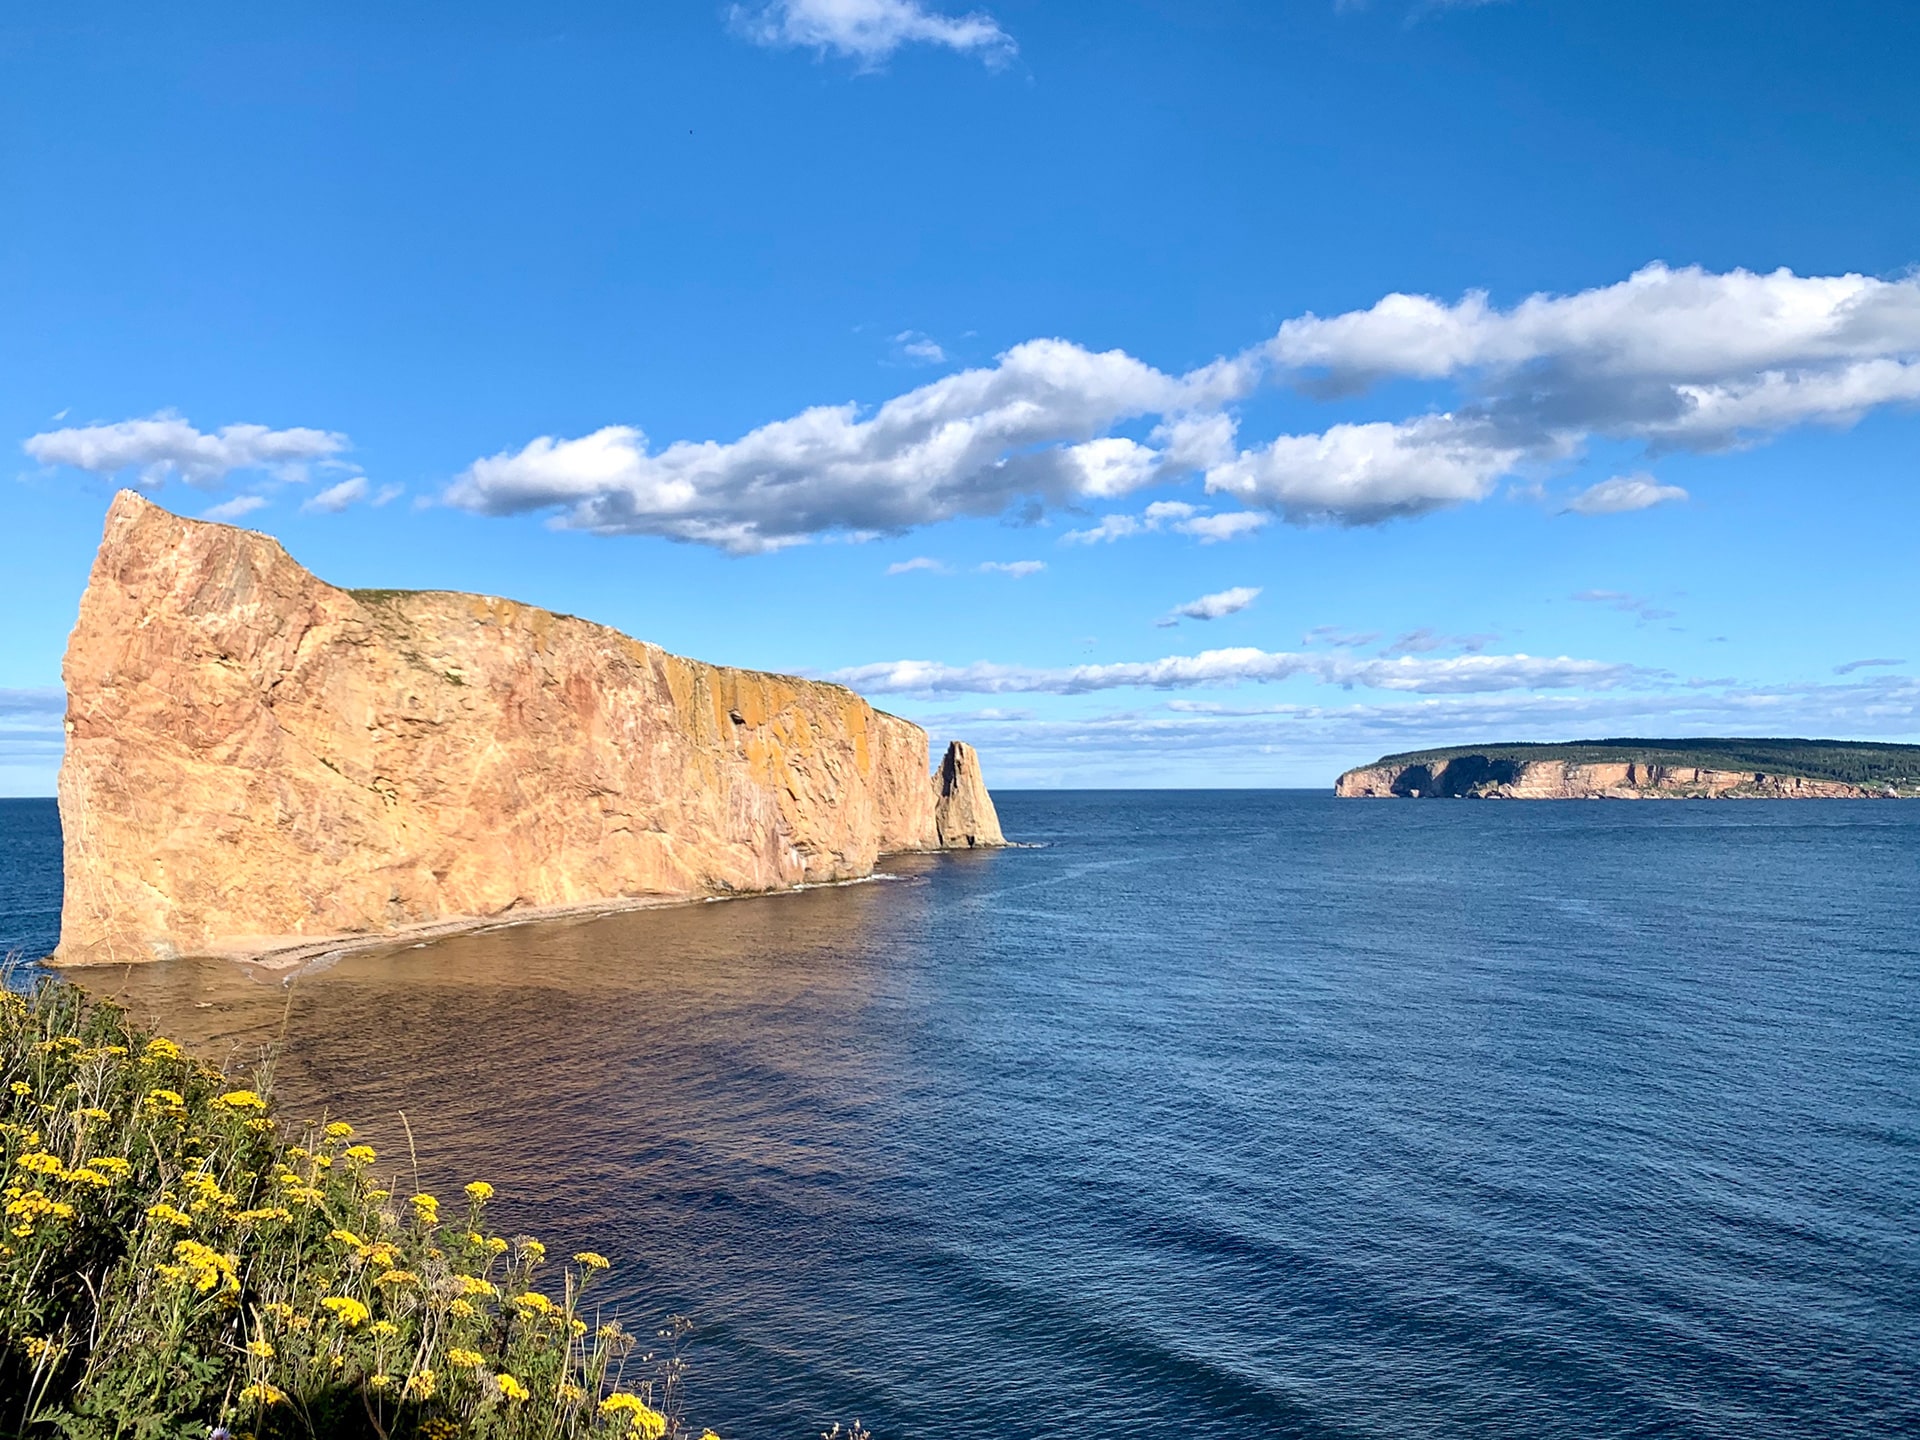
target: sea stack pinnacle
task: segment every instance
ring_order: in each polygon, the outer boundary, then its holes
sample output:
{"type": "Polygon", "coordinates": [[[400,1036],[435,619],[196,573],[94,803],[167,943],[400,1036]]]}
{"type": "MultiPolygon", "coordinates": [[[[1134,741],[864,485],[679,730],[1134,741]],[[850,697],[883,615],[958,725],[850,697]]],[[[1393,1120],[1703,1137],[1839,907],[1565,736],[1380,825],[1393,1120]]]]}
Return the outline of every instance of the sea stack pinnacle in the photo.
{"type": "Polygon", "coordinates": [[[938,849],[997,847],[1006,845],[994,805],[981,774],[977,753],[966,742],[952,741],[933,780],[936,795],[934,817],[938,849]]]}
{"type": "Polygon", "coordinates": [[[58,962],[121,963],[181,954],[282,957],[484,920],[860,878],[887,852],[1004,844],[972,750],[957,744],[931,777],[927,733],[835,684],[704,664],[589,622],[497,598],[444,592],[344,591],[316,579],[267,535],[180,518],[126,491],[114,500],[65,660],[67,748],[59,783],[66,881],[58,962]]]}

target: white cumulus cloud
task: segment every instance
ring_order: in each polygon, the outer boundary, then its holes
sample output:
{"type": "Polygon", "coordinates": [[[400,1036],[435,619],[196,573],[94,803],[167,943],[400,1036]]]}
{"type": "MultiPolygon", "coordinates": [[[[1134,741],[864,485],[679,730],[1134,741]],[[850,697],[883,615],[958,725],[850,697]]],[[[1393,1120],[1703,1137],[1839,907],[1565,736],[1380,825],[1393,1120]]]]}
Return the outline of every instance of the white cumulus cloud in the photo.
{"type": "Polygon", "coordinates": [[[943,347],[937,342],[920,332],[910,330],[901,332],[893,337],[903,359],[914,364],[928,365],[944,363],[948,357],[943,347]]]}
{"type": "Polygon", "coordinates": [[[991,16],[981,11],[952,16],[929,8],[915,0],[774,0],[760,5],[734,5],[729,13],[735,30],[756,43],[769,46],[805,48],[842,55],[868,65],[879,65],[904,46],[922,43],[982,57],[990,64],[1003,63],[1015,53],[1015,44],[991,16]]]}
{"type": "Polygon", "coordinates": [[[1350,524],[1374,522],[1483,498],[1503,475],[1523,458],[1523,448],[1503,441],[1486,427],[1441,414],[1410,421],[1336,425],[1317,435],[1282,436],[1206,473],[1206,489],[1231,493],[1244,504],[1268,508],[1296,521],[1330,519],[1350,524]]]}
{"type": "Polygon", "coordinates": [[[1262,592],[1262,587],[1250,587],[1240,586],[1205,595],[1176,606],[1169,613],[1168,622],[1175,623],[1182,618],[1209,621],[1237,613],[1247,608],[1262,592]]]}
{"type": "Polygon", "coordinates": [[[980,572],[1005,574],[1017,580],[1045,570],[1047,563],[1037,560],[1021,560],[1009,562],[983,562],[977,567],[980,572]]]}
{"type": "Polygon", "coordinates": [[[1270,517],[1260,512],[1238,511],[1211,514],[1203,507],[1180,501],[1156,501],[1147,505],[1140,514],[1109,514],[1091,527],[1069,531],[1061,536],[1062,542],[1072,544],[1100,544],[1164,530],[1189,535],[1208,545],[1251,533],[1265,525],[1270,517]]]}
{"type": "Polygon", "coordinates": [[[917,572],[948,573],[949,568],[945,563],[930,557],[918,556],[907,560],[888,564],[885,573],[888,577],[917,572]]]}
{"type": "Polygon", "coordinates": [[[1659,484],[1652,476],[1642,473],[1626,476],[1618,476],[1596,483],[1574,496],[1566,506],[1570,512],[1586,515],[1617,514],[1647,509],[1664,503],[1682,501],[1690,497],[1683,487],[1659,484]]]}
{"type": "Polygon", "coordinates": [[[269,503],[266,497],[256,494],[242,494],[211,506],[202,512],[202,518],[220,522],[231,522],[263,508],[269,503]]]}
{"type": "Polygon", "coordinates": [[[105,476],[134,471],[142,484],[156,485],[175,477],[205,488],[217,484],[233,471],[265,469],[284,479],[305,480],[309,464],[333,459],[350,447],[346,435],[309,428],[274,429],[259,424],[233,424],[205,433],[178,415],[164,412],[151,417],[60,429],[35,435],[23,442],[26,453],[41,464],[72,467],[105,476]]]}
{"type": "Polygon", "coordinates": [[[1222,383],[1212,367],[1181,377],[1169,376],[1119,351],[1096,353],[1057,339],[1016,345],[991,366],[951,374],[886,402],[864,417],[855,405],[822,406],[762,427],[730,443],[677,441],[656,452],[635,427],[609,426],[580,439],[539,438],[520,449],[477,461],[449,487],[448,502],[493,515],[561,507],[561,524],[608,534],[650,534],[710,544],[739,553],[769,550],[840,530],[892,532],[962,516],[999,514],[1017,501],[1064,504],[1083,496],[1113,497],[1157,479],[1156,452],[1132,440],[1102,433],[1126,418],[1191,409],[1215,399],[1222,383]]]}
{"type": "MultiPolygon", "coordinates": [[[[1652,264],[1617,283],[1565,295],[1536,294],[1504,309],[1479,292],[1452,302],[1399,293],[1347,314],[1290,318],[1271,338],[1184,374],[1166,373],[1120,350],[1093,352],[1060,338],[1015,344],[993,364],[949,375],[873,406],[818,406],[730,440],[675,440],[658,448],[636,427],[614,424],[579,438],[546,436],[473,463],[446,492],[449,502],[485,513],[554,512],[558,524],[612,534],[650,534],[751,553],[843,534],[891,534],[963,516],[1013,515],[1030,520],[1104,500],[1116,511],[1063,537],[1090,544],[1163,531],[1209,542],[1250,534],[1268,522],[1370,524],[1484,500],[1502,485],[1576,462],[1596,439],[1640,445],[1651,455],[1754,444],[1795,425],[1845,425],[1882,406],[1920,403],[1920,279],[1709,271],[1652,264]],[[1242,442],[1234,410],[1266,377],[1292,382],[1309,394],[1356,395],[1377,380],[1400,377],[1440,390],[1430,408],[1242,442]],[[1138,492],[1200,476],[1209,495],[1234,497],[1244,509],[1228,511],[1162,498],[1131,514],[1117,503],[1138,492]]],[[[1631,474],[1588,487],[1570,508],[1600,514],[1680,499],[1679,488],[1631,474]]]]}

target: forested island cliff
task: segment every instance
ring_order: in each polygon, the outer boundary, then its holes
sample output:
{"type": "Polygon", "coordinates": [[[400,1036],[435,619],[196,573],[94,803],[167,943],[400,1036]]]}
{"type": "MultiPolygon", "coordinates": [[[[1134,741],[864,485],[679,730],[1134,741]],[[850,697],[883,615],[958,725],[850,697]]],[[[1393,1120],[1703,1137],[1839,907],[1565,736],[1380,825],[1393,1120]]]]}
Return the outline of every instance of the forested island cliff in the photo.
{"type": "Polygon", "coordinates": [[[693,662],[594,623],[493,597],[445,592],[345,591],[318,580],[265,534],[175,516],[129,491],[114,499],[63,667],[69,707],[59,793],[66,870],[59,963],[125,963],[185,953],[288,960],[335,945],[457,928],[477,921],[859,879],[886,853],[1004,844],[974,751],[956,741],[930,776],[928,734],[835,684],[693,662]]]}
{"type": "Polygon", "coordinates": [[[1627,739],[1449,748],[1392,755],[1339,776],[1335,795],[1351,798],[1478,798],[1485,799],[1894,798],[1920,796],[1920,746],[1827,740],[1722,738],[1665,740],[1627,739]]]}

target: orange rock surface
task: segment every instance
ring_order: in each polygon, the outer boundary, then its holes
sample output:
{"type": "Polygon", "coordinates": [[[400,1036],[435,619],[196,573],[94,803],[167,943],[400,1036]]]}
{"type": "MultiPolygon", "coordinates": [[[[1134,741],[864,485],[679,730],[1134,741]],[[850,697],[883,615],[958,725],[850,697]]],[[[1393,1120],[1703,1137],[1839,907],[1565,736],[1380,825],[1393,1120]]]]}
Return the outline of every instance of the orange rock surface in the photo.
{"type": "Polygon", "coordinates": [[[1551,760],[1506,762],[1490,767],[1479,757],[1465,757],[1474,764],[1455,777],[1446,773],[1457,761],[1434,768],[1425,764],[1358,767],[1339,776],[1334,793],[1347,798],[1413,798],[1446,796],[1499,799],[1821,798],[1876,798],[1886,793],[1885,787],[1868,788],[1838,781],[1756,772],[1630,762],[1583,763],[1551,760]]]}
{"type": "Polygon", "coordinates": [[[930,773],[927,734],[835,684],[698,663],[592,623],[497,598],[444,592],[346,592],[318,580],[266,535],[178,517],[127,491],[115,499],[65,660],[67,749],[59,784],[66,880],[59,962],[120,963],[188,953],[287,959],[340,943],[526,915],[862,878],[883,852],[938,848],[945,814],[960,844],[1003,843],[970,783],[962,819],[930,773]]]}

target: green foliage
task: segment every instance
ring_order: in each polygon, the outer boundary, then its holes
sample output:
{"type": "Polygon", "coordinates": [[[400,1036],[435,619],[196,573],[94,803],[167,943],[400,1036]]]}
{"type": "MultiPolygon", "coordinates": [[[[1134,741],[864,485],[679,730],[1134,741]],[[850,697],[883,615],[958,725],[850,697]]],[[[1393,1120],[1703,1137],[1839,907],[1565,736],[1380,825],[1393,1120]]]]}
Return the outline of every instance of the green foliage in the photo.
{"type": "Polygon", "coordinates": [[[426,592],[416,590],[385,588],[361,588],[348,590],[348,593],[364,604],[380,604],[390,602],[426,592]]]}
{"type": "Polygon", "coordinates": [[[588,1251],[554,1267],[537,1239],[497,1237],[485,1227],[492,1187],[477,1181],[451,1206],[426,1193],[396,1197],[375,1172],[376,1155],[341,1121],[305,1131],[294,1144],[279,1133],[264,1073],[243,1088],[70,985],[45,983],[27,995],[0,993],[0,1394],[0,1434],[89,1440],[203,1437],[218,1423],[242,1436],[537,1440],[593,1436],[678,1437],[679,1360],[642,1353],[618,1323],[594,1324],[581,1304],[608,1261],[588,1251]]]}
{"type": "Polygon", "coordinates": [[[1635,739],[1629,738],[1557,743],[1506,743],[1487,746],[1460,746],[1387,755],[1374,764],[1381,766],[1439,765],[1461,757],[1481,757],[1491,761],[1559,761],[1575,763],[1637,763],[1684,766],[1836,781],[1859,785],[1885,785],[1904,790],[1920,788],[1920,745],[1801,739],[1713,738],[1687,739],[1635,739]]]}

